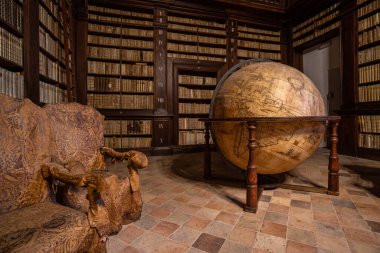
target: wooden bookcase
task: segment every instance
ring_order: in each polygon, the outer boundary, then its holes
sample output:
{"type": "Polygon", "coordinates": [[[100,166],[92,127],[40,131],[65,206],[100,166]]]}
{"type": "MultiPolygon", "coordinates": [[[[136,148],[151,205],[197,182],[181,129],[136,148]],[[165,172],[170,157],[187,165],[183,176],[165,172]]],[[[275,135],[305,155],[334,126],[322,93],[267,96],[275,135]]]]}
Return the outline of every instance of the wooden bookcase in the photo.
{"type": "Polygon", "coordinates": [[[22,1],[16,0],[0,0],[0,74],[0,93],[4,93],[13,97],[20,98],[24,98],[24,88],[23,65],[23,5],[22,1]]]}
{"type": "Polygon", "coordinates": [[[152,117],[146,117],[153,114],[154,103],[154,30],[153,26],[154,20],[153,10],[117,8],[112,8],[98,4],[91,3],[88,7],[88,15],[87,60],[88,64],[87,85],[87,103],[101,111],[106,117],[105,126],[105,145],[118,149],[135,148],[150,148],[152,141],[152,117]]]}
{"type": "Polygon", "coordinates": [[[358,153],[372,153],[376,152],[380,155],[380,2],[368,0],[357,0],[358,43],[357,47],[358,53],[358,72],[357,105],[358,110],[357,115],[358,132],[357,139],[358,153]]]}

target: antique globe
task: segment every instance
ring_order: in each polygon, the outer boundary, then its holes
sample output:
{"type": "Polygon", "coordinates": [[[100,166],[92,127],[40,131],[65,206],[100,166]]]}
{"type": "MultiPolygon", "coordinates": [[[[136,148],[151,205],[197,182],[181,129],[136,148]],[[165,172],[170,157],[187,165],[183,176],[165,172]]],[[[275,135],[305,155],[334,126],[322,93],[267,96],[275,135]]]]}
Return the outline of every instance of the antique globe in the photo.
{"type": "MultiPolygon", "coordinates": [[[[318,90],[308,77],[296,69],[286,65],[273,62],[249,60],[238,65],[226,74],[220,81],[214,93],[210,109],[210,118],[272,117],[319,116],[325,116],[325,109],[323,100],[318,90]]],[[[313,154],[324,137],[325,127],[323,122],[309,122],[295,121],[290,123],[280,122],[274,123],[270,122],[257,123],[256,137],[258,145],[254,152],[258,174],[272,174],[285,172],[293,169],[313,154]]],[[[248,161],[248,131],[246,122],[223,122],[212,124],[211,130],[213,138],[219,150],[230,163],[242,169],[246,169],[248,161]]]]}

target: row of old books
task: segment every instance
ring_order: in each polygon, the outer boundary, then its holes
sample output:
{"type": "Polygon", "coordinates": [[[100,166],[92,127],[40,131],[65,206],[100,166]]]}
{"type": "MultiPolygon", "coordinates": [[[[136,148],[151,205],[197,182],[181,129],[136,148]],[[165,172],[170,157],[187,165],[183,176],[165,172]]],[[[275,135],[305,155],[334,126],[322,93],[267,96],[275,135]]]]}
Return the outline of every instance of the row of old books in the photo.
{"type": "Polygon", "coordinates": [[[224,28],[226,27],[224,22],[220,22],[205,20],[198,19],[188,18],[173,16],[168,16],[168,20],[169,22],[186,24],[191,26],[196,27],[197,25],[201,26],[205,26],[219,28],[224,28]]]}
{"type": "Polygon", "coordinates": [[[237,54],[238,52],[238,57],[251,58],[257,58],[273,60],[281,60],[281,55],[279,51],[279,53],[275,53],[258,51],[248,50],[242,49],[238,49],[237,54]]]}
{"type": "Polygon", "coordinates": [[[59,8],[56,1],[54,0],[40,0],[40,2],[42,2],[51,13],[56,17],[58,17],[59,13],[59,8]]]}
{"type": "Polygon", "coordinates": [[[154,88],[152,80],[132,80],[128,79],[114,78],[98,76],[87,76],[87,88],[89,91],[108,92],[153,92],[153,88],[154,88]]]}
{"type": "Polygon", "coordinates": [[[178,125],[180,130],[193,129],[204,129],[204,122],[199,121],[199,119],[195,118],[179,118],[178,121],[178,125]]]}
{"type": "Polygon", "coordinates": [[[123,27],[106,25],[102,25],[90,23],[88,23],[88,31],[91,32],[99,32],[111,34],[120,34],[121,36],[125,35],[126,36],[149,37],[153,37],[153,30],[148,30],[132,28],[123,27]]]}
{"type": "Polygon", "coordinates": [[[252,27],[245,25],[239,25],[238,27],[238,31],[245,32],[261,34],[264,34],[276,36],[280,36],[280,32],[278,31],[269,30],[263,29],[252,27]]]}
{"type": "Polygon", "coordinates": [[[362,31],[368,28],[380,25],[380,12],[378,12],[374,14],[367,18],[360,20],[358,26],[358,31],[362,31]]]}
{"type": "Polygon", "coordinates": [[[88,105],[90,105],[96,108],[109,109],[153,109],[153,95],[127,95],[111,94],[113,95],[107,94],[87,94],[88,105]]]}
{"type": "MultiPolygon", "coordinates": [[[[205,135],[203,130],[193,130],[189,131],[179,131],[178,142],[179,145],[192,145],[205,144],[205,139],[204,135],[205,135]]],[[[213,142],[212,138],[210,138],[210,144],[214,143],[213,142]]]]}
{"type": "Polygon", "coordinates": [[[178,87],[178,97],[180,98],[199,99],[211,99],[213,94],[213,90],[203,90],[191,89],[183,87],[178,87]]]}
{"type": "Polygon", "coordinates": [[[376,149],[380,149],[380,135],[374,134],[364,134],[360,133],[358,136],[358,146],[364,148],[376,149]]]}
{"type": "Polygon", "coordinates": [[[153,51],[137,50],[124,49],[112,48],[99,47],[89,46],[88,49],[88,57],[96,58],[101,59],[124,60],[125,61],[136,61],[153,62],[153,51]]]}
{"type": "Polygon", "coordinates": [[[108,13],[111,14],[117,14],[123,16],[135,17],[147,19],[153,19],[153,15],[148,13],[138,12],[120,9],[117,9],[104,7],[92,5],[88,5],[88,10],[90,11],[94,11],[106,14],[108,13]]]}
{"type": "MultiPolygon", "coordinates": [[[[359,18],[375,10],[376,10],[380,9],[380,2],[377,0],[373,1],[368,1],[368,4],[365,5],[358,9],[358,16],[359,18]]],[[[358,1],[357,5],[358,4],[360,4],[359,2],[363,3],[366,1],[358,1]]]]}
{"type": "Polygon", "coordinates": [[[59,57],[59,50],[61,50],[61,54],[63,58],[64,53],[63,48],[59,47],[58,41],[57,41],[51,37],[49,33],[46,32],[43,28],[39,27],[39,39],[40,47],[41,47],[48,52],[53,56],[58,59],[59,57]]]}
{"type": "MultiPolygon", "coordinates": [[[[292,29],[293,33],[293,38],[299,37],[297,36],[294,37],[295,33],[296,35],[298,34],[297,31],[302,28],[306,30],[306,26],[313,26],[315,22],[316,22],[321,19],[328,18],[328,16],[333,15],[337,15],[334,13],[338,11],[337,7],[338,9],[339,4],[337,3],[333,5],[332,5],[316,15],[297,25],[292,29]],[[324,16],[330,12],[334,12],[333,13],[327,16],[324,16]]],[[[321,22],[324,23],[326,22],[321,22]]]]}
{"type": "Polygon", "coordinates": [[[300,39],[296,39],[293,43],[293,46],[296,47],[305,43],[311,40],[319,37],[327,33],[328,32],[340,27],[340,21],[336,21],[328,26],[321,29],[314,29],[314,32],[310,35],[307,36],[300,39]]]}
{"type": "Polygon", "coordinates": [[[23,7],[19,4],[16,2],[19,0],[0,0],[0,18],[3,22],[8,24],[11,27],[21,33],[22,33],[23,25],[23,7]]]}
{"type": "Polygon", "coordinates": [[[267,3],[275,5],[279,5],[283,2],[280,0],[253,0],[255,1],[263,3],[267,3]]]}
{"type": "Polygon", "coordinates": [[[207,56],[201,55],[187,54],[181,53],[168,53],[167,56],[169,58],[186,59],[198,60],[207,61],[225,62],[226,62],[226,57],[207,56]]]}
{"type": "Polygon", "coordinates": [[[376,26],[369,30],[362,33],[358,35],[358,43],[359,47],[362,46],[375,42],[380,40],[380,26],[376,26]]]}
{"type": "Polygon", "coordinates": [[[152,138],[142,137],[104,137],[104,145],[115,149],[144,148],[151,147],[151,144],[152,138]]]}
{"type": "Polygon", "coordinates": [[[378,60],[380,59],[380,45],[377,46],[373,47],[372,47],[358,52],[358,63],[361,64],[373,61],[378,60]]]}
{"type": "Polygon", "coordinates": [[[152,121],[150,120],[105,120],[104,123],[104,134],[107,135],[143,135],[152,134],[152,121]]]}
{"type": "Polygon", "coordinates": [[[88,73],[92,74],[96,74],[115,75],[130,76],[153,77],[154,69],[153,71],[153,66],[144,64],[123,64],[107,62],[92,61],[88,61],[88,73]]]}
{"type": "Polygon", "coordinates": [[[238,46],[241,47],[246,47],[259,50],[260,49],[269,50],[273,50],[280,51],[280,44],[265,43],[263,42],[252,41],[240,40],[239,38],[238,42],[238,46]]]}
{"type": "Polygon", "coordinates": [[[359,82],[360,84],[364,83],[373,82],[379,82],[380,80],[380,64],[373,64],[375,65],[371,65],[359,68],[359,82]]]}
{"type": "Polygon", "coordinates": [[[208,114],[210,105],[208,104],[189,103],[178,103],[178,112],[181,114],[208,114]]]}
{"type": "Polygon", "coordinates": [[[380,133],[380,115],[360,115],[358,119],[360,132],[371,133],[380,133]]]}
{"type": "Polygon", "coordinates": [[[50,103],[48,104],[64,102],[66,101],[66,91],[55,85],[51,85],[51,84],[40,81],[39,90],[40,88],[40,102],[45,103],[50,103]]]}
{"type": "MultiPolygon", "coordinates": [[[[39,10],[39,19],[47,29],[57,36],[59,32],[59,27],[58,22],[54,20],[54,19],[42,5],[40,5],[39,10]]],[[[55,16],[56,18],[59,16],[55,16]]]]}
{"type": "Polygon", "coordinates": [[[174,40],[188,42],[196,42],[200,43],[211,44],[226,45],[226,40],[225,38],[215,37],[201,36],[197,35],[187,34],[172,32],[168,32],[167,35],[168,40],[174,40]]]}
{"type": "Polygon", "coordinates": [[[16,98],[23,98],[24,96],[24,78],[22,74],[23,73],[16,72],[12,72],[2,68],[0,68],[0,93],[3,93],[16,98]]]}
{"type": "Polygon", "coordinates": [[[358,88],[359,102],[367,102],[380,101],[380,84],[376,84],[376,85],[363,86],[359,86],[358,88]]]}
{"type": "Polygon", "coordinates": [[[153,41],[139,40],[121,38],[117,38],[109,37],[94,35],[89,34],[88,37],[88,43],[90,44],[94,44],[106,46],[111,46],[116,47],[114,46],[121,47],[138,48],[145,49],[152,49],[153,51],[153,41]]]}
{"type": "Polygon", "coordinates": [[[185,25],[175,24],[169,23],[168,28],[173,30],[186,31],[194,32],[199,33],[204,33],[216,35],[226,35],[226,31],[224,30],[210,28],[194,26],[192,25],[185,25]]]}
{"type": "Polygon", "coordinates": [[[130,24],[147,26],[151,26],[153,25],[153,21],[147,20],[134,19],[130,17],[126,17],[128,18],[121,16],[117,17],[113,16],[106,16],[97,14],[93,14],[89,13],[88,16],[89,22],[91,22],[93,20],[109,22],[116,23],[113,25],[119,26],[121,25],[126,26],[126,24],[130,24]]]}
{"type": "Polygon", "coordinates": [[[256,34],[249,33],[239,32],[239,38],[245,38],[259,40],[263,40],[273,42],[280,42],[280,36],[272,36],[268,35],[256,34]]]}
{"type": "Polygon", "coordinates": [[[200,76],[190,75],[178,75],[178,83],[180,84],[184,84],[203,85],[216,85],[217,83],[217,78],[213,77],[200,76]]]}
{"type": "Polygon", "coordinates": [[[226,56],[226,49],[224,48],[207,47],[191,45],[181,44],[172,43],[168,43],[167,47],[168,51],[172,51],[188,53],[199,53],[212,54],[217,55],[226,56]]]}
{"type": "Polygon", "coordinates": [[[66,79],[65,73],[65,69],[56,62],[54,62],[49,58],[42,53],[40,51],[39,56],[39,73],[46,77],[50,78],[51,79],[60,83],[65,83],[65,77],[66,79]]]}
{"type": "Polygon", "coordinates": [[[19,38],[10,33],[6,30],[1,27],[0,28],[0,57],[10,61],[21,66],[23,65],[23,47],[22,38],[19,38]]]}

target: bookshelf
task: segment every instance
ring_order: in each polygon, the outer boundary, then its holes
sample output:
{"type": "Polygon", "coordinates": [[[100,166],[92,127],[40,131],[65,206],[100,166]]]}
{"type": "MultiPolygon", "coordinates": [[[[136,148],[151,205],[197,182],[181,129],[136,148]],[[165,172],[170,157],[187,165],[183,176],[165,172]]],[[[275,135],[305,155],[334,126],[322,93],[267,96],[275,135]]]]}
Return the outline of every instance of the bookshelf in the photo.
{"type": "Polygon", "coordinates": [[[71,12],[71,1],[63,0],[39,0],[39,55],[39,101],[42,103],[56,103],[68,101],[75,101],[75,88],[73,84],[73,58],[71,45],[72,45],[71,36],[72,38],[71,28],[72,24],[70,10],[71,12]]]}
{"type": "Polygon", "coordinates": [[[281,58],[280,29],[273,29],[261,27],[253,24],[240,22],[238,24],[238,43],[237,47],[238,49],[237,53],[239,61],[249,59],[256,58],[260,58],[280,62],[281,58]]]}
{"type": "Polygon", "coordinates": [[[154,39],[153,20],[154,16],[152,10],[122,8],[103,6],[92,2],[88,7],[87,63],[87,103],[98,109],[106,116],[105,125],[105,144],[118,149],[137,148],[146,148],[151,147],[153,118],[146,118],[147,113],[152,112],[154,108],[154,39]]]}
{"type": "Polygon", "coordinates": [[[194,18],[189,16],[181,15],[173,13],[169,13],[167,19],[168,19],[167,36],[167,58],[187,59],[209,61],[226,62],[227,53],[226,50],[226,27],[225,20],[213,18],[194,18]]]}
{"type": "Polygon", "coordinates": [[[16,98],[24,98],[24,87],[23,64],[23,6],[22,1],[14,0],[0,0],[0,93],[4,93],[16,98]]]}
{"type": "Polygon", "coordinates": [[[357,0],[358,44],[357,43],[358,75],[358,83],[357,106],[360,109],[370,107],[372,110],[368,113],[359,110],[357,117],[358,130],[357,139],[357,144],[359,151],[380,151],[380,1],[373,1],[357,0]]]}
{"type": "Polygon", "coordinates": [[[319,12],[319,13],[292,27],[292,33],[293,47],[296,48],[308,43],[312,41],[332,33],[340,28],[340,6],[339,2],[330,6],[319,12]]]}

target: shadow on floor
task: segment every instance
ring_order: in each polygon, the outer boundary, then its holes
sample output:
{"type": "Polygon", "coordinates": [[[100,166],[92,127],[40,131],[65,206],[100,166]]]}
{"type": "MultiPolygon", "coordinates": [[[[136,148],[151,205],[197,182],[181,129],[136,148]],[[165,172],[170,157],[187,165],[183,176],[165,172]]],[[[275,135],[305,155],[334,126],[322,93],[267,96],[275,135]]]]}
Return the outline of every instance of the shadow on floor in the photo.
{"type": "Polygon", "coordinates": [[[355,186],[363,188],[370,192],[377,197],[380,197],[380,169],[375,167],[364,166],[360,165],[344,165],[344,168],[353,175],[357,175],[354,184],[355,186]]]}

